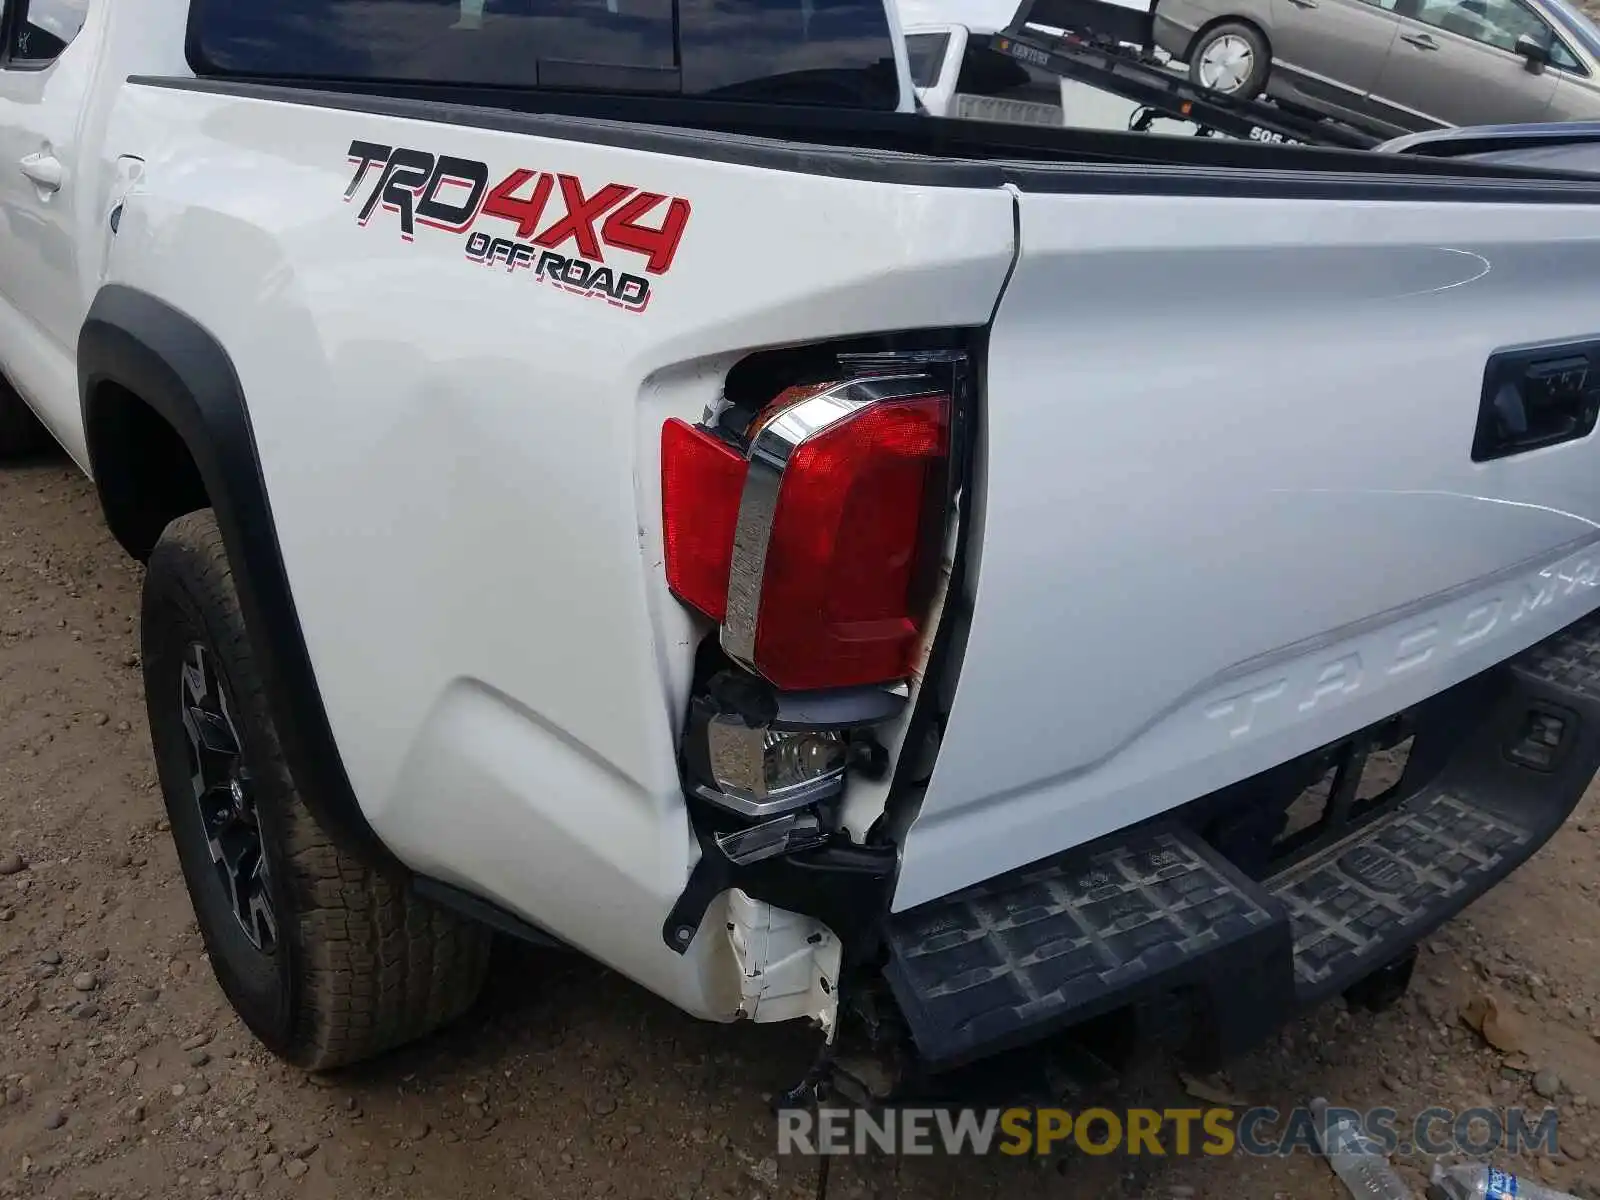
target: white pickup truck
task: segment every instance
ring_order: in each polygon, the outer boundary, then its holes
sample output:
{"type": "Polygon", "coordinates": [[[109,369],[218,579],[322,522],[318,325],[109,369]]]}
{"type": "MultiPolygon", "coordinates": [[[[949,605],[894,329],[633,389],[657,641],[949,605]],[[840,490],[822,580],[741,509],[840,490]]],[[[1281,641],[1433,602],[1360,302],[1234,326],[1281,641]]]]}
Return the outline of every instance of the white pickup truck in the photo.
{"type": "Polygon", "coordinates": [[[1448,155],[1380,154],[937,120],[917,112],[896,14],[879,0],[504,2],[393,0],[8,0],[0,90],[0,450],[27,450],[34,416],[93,478],[114,537],[144,564],[143,664],[154,753],[184,874],[219,983],[272,1050],[314,1069],[352,1061],[428,1031],[473,1001],[494,928],[570,944],[703,1019],[840,1023],[871,1001],[936,1071],[1104,1014],[1182,1014],[1198,1050],[1226,1055],[1328,994],[1403,976],[1409,947],[1528,858],[1565,819],[1600,764],[1600,453],[1595,444],[1600,302],[1600,179],[1448,155]]]}

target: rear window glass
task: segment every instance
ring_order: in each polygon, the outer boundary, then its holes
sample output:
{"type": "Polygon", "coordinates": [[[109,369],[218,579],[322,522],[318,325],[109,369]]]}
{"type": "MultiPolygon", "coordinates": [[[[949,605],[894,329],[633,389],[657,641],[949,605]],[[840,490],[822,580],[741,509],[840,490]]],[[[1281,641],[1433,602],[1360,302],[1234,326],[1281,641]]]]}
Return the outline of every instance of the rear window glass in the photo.
{"type": "Polygon", "coordinates": [[[1559,0],[1546,0],[1546,6],[1557,19],[1561,33],[1573,39],[1591,56],[1600,57],[1600,34],[1588,16],[1559,0]]]}
{"type": "Polygon", "coordinates": [[[892,110],[899,98],[884,0],[270,0],[196,0],[191,10],[190,63],[201,75],[651,92],[892,110]]]}
{"type": "Polygon", "coordinates": [[[910,71],[914,86],[921,88],[933,87],[937,83],[941,66],[947,51],[950,37],[948,33],[931,34],[911,34],[906,37],[910,71]]]}
{"type": "MultiPolygon", "coordinates": [[[[12,62],[37,65],[50,62],[60,55],[77,36],[86,22],[88,0],[28,0],[24,4],[12,6],[17,9],[12,24],[9,56],[12,62]]],[[[4,11],[5,5],[0,2],[0,12],[4,11]]]]}

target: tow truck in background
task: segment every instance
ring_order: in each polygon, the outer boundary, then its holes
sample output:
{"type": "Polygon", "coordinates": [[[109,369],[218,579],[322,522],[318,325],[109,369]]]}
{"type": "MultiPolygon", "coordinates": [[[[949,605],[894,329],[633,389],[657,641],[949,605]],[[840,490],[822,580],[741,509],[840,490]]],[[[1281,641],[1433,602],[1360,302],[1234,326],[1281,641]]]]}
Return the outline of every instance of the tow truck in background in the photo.
{"type": "Polygon", "coordinates": [[[1240,99],[1202,86],[1172,68],[1169,56],[1154,46],[1153,5],[1145,0],[1026,0],[1002,23],[984,22],[985,10],[967,5],[941,5],[924,1],[908,6],[905,32],[912,76],[921,104],[930,115],[996,122],[1227,136],[1257,141],[1367,148],[1382,140],[1375,134],[1260,99],[1240,99]],[[965,16],[965,20],[936,20],[938,16],[965,16]]]}
{"type": "Polygon", "coordinates": [[[1436,129],[1390,138],[1267,98],[1241,99],[1194,84],[1152,41],[1154,6],[1146,0],[1027,0],[1001,20],[993,0],[906,0],[902,7],[911,76],[922,111],[938,117],[1016,125],[1231,137],[1249,141],[1369,149],[1385,153],[1527,165],[1588,175],[1600,174],[1600,121],[1567,121],[1436,129]]]}

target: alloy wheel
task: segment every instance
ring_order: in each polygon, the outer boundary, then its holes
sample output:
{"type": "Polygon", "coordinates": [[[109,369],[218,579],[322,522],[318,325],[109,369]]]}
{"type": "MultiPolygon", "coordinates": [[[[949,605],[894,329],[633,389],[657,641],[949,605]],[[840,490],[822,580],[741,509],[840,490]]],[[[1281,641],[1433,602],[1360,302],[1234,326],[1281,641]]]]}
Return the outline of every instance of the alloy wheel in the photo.
{"type": "Polygon", "coordinates": [[[243,760],[242,745],[224,689],[206,646],[192,642],[185,655],[181,676],[181,721],[187,737],[190,780],[213,864],[235,918],[252,947],[267,955],[274,953],[278,943],[278,924],[271,898],[270,870],[254,798],[250,773],[243,760]]]}

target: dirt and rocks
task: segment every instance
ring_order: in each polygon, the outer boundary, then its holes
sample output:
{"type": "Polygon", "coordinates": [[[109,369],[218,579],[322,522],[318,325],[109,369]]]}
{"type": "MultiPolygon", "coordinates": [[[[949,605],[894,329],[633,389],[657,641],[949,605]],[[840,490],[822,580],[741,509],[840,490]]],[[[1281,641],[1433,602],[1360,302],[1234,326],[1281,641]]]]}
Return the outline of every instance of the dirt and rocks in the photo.
{"type": "MultiPolygon", "coordinates": [[[[266,1056],[233,1018],[208,969],[170,846],[147,747],[135,629],[139,570],[116,550],[100,521],[91,488],[61,462],[0,470],[0,1196],[79,1198],[303,1197],[619,1197],[751,1200],[812,1194],[814,1163],[776,1156],[775,1130],[763,1099],[799,1078],[814,1046],[806,1031],[779,1027],[710,1027],[690,1021],[624,980],[573,957],[503,947],[484,1000],[466,1020],[427,1043],[330,1077],[309,1077],[266,1056]]],[[[1329,1006],[1291,1027],[1207,1086],[1244,1102],[1288,1107],[1313,1095],[1414,1114],[1432,1106],[1558,1109],[1563,1156],[1521,1162],[1517,1168],[1582,1196],[1600,1198],[1600,805],[1594,795],[1535,861],[1426,945],[1411,995],[1381,1016],[1329,1006]]],[[[1333,1200],[1342,1194],[1324,1165],[1300,1153],[1284,1159],[1073,1157],[1050,1162],[871,1158],[835,1164],[833,1197],[1138,1196],[1333,1200]]],[[[1173,1064],[1152,1056],[1098,1100],[1117,1105],[1196,1106],[1173,1064]]],[[[1405,1173],[1426,1164],[1403,1156],[1405,1173]]]]}

